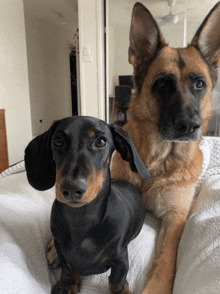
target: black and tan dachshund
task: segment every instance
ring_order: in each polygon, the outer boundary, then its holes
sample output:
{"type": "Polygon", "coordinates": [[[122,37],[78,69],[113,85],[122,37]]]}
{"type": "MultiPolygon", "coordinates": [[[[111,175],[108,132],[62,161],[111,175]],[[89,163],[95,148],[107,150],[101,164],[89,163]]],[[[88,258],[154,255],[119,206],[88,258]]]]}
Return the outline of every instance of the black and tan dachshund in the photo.
{"type": "Polygon", "coordinates": [[[109,279],[109,285],[111,293],[121,293],[126,294],[131,293],[126,278],[128,270],[128,259],[127,246],[130,241],[137,236],[142,226],[145,212],[141,198],[135,187],[128,182],[111,180],[110,171],[110,164],[113,151],[117,150],[121,154],[122,158],[130,163],[131,169],[146,180],[151,176],[139,156],[130,138],[126,132],[117,126],[110,126],[103,121],[90,117],[70,117],[55,122],[48,131],[31,141],[25,151],[25,161],[28,180],[33,187],[39,190],[45,190],[51,188],[56,183],[56,198],[52,207],[51,220],[51,230],[54,237],[54,242],[62,268],[61,278],[53,288],[51,293],[66,293],[70,294],[78,292],[80,283],[80,275],[89,275],[102,273],[111,268],[111,273],[109,279]]]}

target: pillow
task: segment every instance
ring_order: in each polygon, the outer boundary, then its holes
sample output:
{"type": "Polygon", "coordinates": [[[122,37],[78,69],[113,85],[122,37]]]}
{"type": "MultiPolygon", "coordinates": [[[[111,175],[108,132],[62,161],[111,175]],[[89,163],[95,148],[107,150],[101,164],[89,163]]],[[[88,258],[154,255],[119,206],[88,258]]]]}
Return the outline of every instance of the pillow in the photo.
{"type": "Polygon", "coordinates": [[[202,188],[188,220],[181,239],[178,252],[177,267],[177,272],[173,294],[197,294],[220,293],[220,282],[219,278],[220,266],[220,175],[214,175],[204,181],[202,188]]]}

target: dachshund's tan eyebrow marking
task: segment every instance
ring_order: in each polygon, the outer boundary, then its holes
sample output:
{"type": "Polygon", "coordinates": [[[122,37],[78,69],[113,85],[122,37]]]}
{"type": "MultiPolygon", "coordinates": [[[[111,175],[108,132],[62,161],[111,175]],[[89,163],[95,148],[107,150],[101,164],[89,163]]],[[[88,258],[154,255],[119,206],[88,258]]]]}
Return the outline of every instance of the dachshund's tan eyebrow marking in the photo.
{"type": "Polygon", "coordinates": [[[96,134],[94,130],[90,131],[90,134],[89,134],[91,138],[96,136],[94,135],[96,134]]]}
{"type": "Polygon", "coordinates": [[[70,130],[67,129],[63,132],[67,135],[70,135],[70,130]]]}

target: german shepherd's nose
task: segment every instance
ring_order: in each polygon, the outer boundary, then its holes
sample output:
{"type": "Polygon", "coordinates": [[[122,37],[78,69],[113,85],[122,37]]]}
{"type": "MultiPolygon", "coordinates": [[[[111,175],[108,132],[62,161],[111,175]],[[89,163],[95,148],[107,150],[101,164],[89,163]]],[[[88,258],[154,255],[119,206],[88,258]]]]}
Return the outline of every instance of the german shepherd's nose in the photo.
{"type": "Polygon", "coordinates": [[[191,134],[197,131],[200,127],[200,125],[199,124],[184,120],[181,121],[180,120],[176,126],[176,130],[180,133],[178,134],[191,134]]]}
{"type": "Polygon", "coordinates": [[[174,107],[173,111],[167,109],[167,111],[161,117],[160,125],[159,130],[161,135],[165,140],[174,141],[197,141],[200,137],[202,130],[202,125],[203,127],[200,111],[195,108],[186,109],[182,109],[182,110],[178,112],[174,111],[177,110],[174,107]]]}
{"type": "Polygon", "coordinates": [[[177,115],[174,127],[177,132],[181,135],[190,135],[196,133],[200,129],[202,125],[202,121],[199,115],[197,114],[195,114],[191,119],[186,113],[182,113],[179,115],[177,115]]]}

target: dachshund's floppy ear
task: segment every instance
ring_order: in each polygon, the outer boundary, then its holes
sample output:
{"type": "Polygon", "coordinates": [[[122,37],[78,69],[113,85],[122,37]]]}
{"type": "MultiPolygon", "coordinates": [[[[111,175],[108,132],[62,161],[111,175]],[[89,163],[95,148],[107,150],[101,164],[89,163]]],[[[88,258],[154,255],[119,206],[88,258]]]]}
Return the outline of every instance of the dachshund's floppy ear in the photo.
{"type": "Polygon", "coordinates": [[[146,167],[139,155],[130,137],[127,132],[120,127],[116,125],[110,125],[110,127],[112,134],[116,150],[121,154],[122,159],[129,162],[132,171],[135,172],[139,173],[139,174],[142,178],[146,180],[150,178],[151,176],[149,171],[146,167]]]}
{"type": "Polygon", "coordinates": [[[28,145],[25,150],[25,164],[27,175],[28,180],[31,186],[32,186],[36,189],[41,191],[49,189],[54,186],[56,179],[56,166],[53,158],[51,146],[51,142],[52,136],[56,128],[60,121],[55,121],[49,130],[33,139],[28,145]]]}

